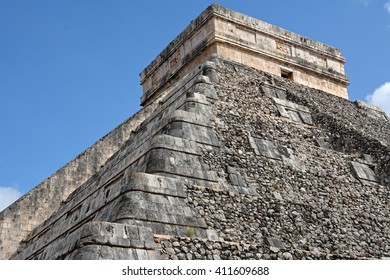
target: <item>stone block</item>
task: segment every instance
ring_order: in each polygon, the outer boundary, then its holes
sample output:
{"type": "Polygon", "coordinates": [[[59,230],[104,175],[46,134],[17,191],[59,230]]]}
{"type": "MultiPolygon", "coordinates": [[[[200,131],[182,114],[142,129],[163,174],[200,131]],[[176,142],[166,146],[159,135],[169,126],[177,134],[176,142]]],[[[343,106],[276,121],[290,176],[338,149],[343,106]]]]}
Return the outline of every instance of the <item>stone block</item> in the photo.
{"type": "Polygon", "coordinates": [[[276,105],[277,108],[280,115],[283,117],[290,119],[291,115],[290,116],[289,112],[285,109],[286,108],[280,105],[276,105]]]}
{"type": "Polygon", "coordinates": [[[126,237],[129,239],[139,239],[141,238],[139,232],[139,227],[130,225],[125,225],[125,229],[126,237]]]}
{"type": "Polygon", "coordinates": [[[261,155],[258,149],[255,139],[249,134],[248,137],[249,142],[251,147],[255,152],[255,154],[259,156],[260,155],[261,155]]]}
{"type": "Polygon", "coordinates": [[[274,247],[280,249],[284,249],[285,247],[282,240],[278,237],[276,236],[272,236],[274,237],[267,237],[266,239],[270,247],[274,247]]]}
{"type": "Polygon", "coordinates": [[[147,250],[148,260],[163,260],[163,258],[160,252],[155,250],[147,250]]]}
{"type": "Polygon", "coordinates": [[[195,214],[191,208],[189,207],[184,207],[183,210],[185,216],[195,216],[195,214]]]}
{"type": "Polygon", "coordinates": [[[332,147],[332,145],[328,142],[326,141],[324,137],[317,137],[315,140],[318,146],[325,149],[331,149],[332,147]]]}
{"type": "Polygon", "coordinates": [[[310,111],[307,107],[288,101],[284,99],[280,99],[274,97],[272,98],[276,105],[279,113],[281,116],[289,119],[295,122],[311,125],[313,124],[313,122],[310,111]]]}
{"type": "Polygon", "coordinates": [[[162,174],[166,173],[181,176],[209,181],[217,182],[218,178],[214,172],[209,172],[207,168],[200,157],[193,155],[170,150],[160,149],[155,149],[149,152],[149,159],[146,168],[146,172],[151,173],[157,173],[162,174]],[[170,159],[174,157],[175,161],[174,165],[170,159]]]}
{"type": "Polygon", "coordinates": [[[298,122],[302,122],[302,120],[301,120],[299,112],[291,110],[289,112],[288,110],[289,118],[293,121],[298,122]]]}
{"type": "MultiPolygon", "coordinates": [[[[195,80],[195,85],[204,84],[212,85],[212,82],[211,82],[209,77],[205,75],[199,75],[196,81],[195,80]]],[[[195,92],[197,92],[196,89],[195,92]]]]}
{"type": "Polygon", "coordinates": [[[207,76],[211,82],[218,82],[218,75],[216,70],[216,66],[213,62],[209,61],[207,61],[204,63],[203,70],[203,75],[207,76]]]}
{"type": "Polygon", "coordinates": [[[123,260],[138,260],[138,256],[136,252],[136,249],[130,248],[115,248],[115,252],[117,257],[114,259],[123,260]]]}
{"type": "Polygon", "coordinates": [[[270,158],[278,160],[283,160],[284,157],[288,158],[292,157],[292,151],[289,149],[283,146],[271,141],[263,139],[255,139],[257,149],[261,155],[270,158]]]}
{"type": "Polygon", "coordinates": [[[220,241],[220,238],[217,231],[212,229],[208,229],[206,230],[207,234],[207,239],[211,241],[220,241]]]}
{"type": "Polygon", "coordinates": [[[116,238],[112,237],[108,239],[108,244],[115,246],[128,247],[130,246],[130,240],[125,238],[116,238]]]}
{"type": "Polygon", "coordinates": [[[191,101],[187,99],[186,102],[178,109],[193,113],[196,113],[204,115],[208,119],[212,120],[214,118],[212,110],[212,108],[208,105],[192,101],[191,101]]]}
{"type": "Polygon", "coordinates": [[[138,239],[147,241],[154,240],[153,236],[153,232],[152,228],[148,227],[138,227],[139,233],[140,238],[138,239]]]}
{"type": "Polygon", "coordinates": [[[145,248],[148,249],[155,249],[157,246],[155,241],[153,240],[148,239],[150,240],[145,240],[145,248]]]}
{"type": "Polygon", "coordinates": [[[112,248],[108,246],[102,246],[100,252],[99,260],[100,259],[107,260],[111,260],[115,259],[114,257],[113,248],[112,248]]]}
{"type": "MultiPolygon", "coordinates": [[[[155,174],[139,173],[134,173],[130,179],[128,179],[128,183],[122,187],[121,193],[132,191],[139,190],[144,192],[157,193],[175,196],[178,197],[185,197],[187,196],[185,192],[183,187],[186,179],[180,180],[175,179],[164,176],[159,176],[155,174]]],[[[140,197],[136,200],[139,201],[140,197]]]]}
{"type": "Polygon", "coordinates": [[[263,83],[260,86],[260,88],[263,94],[268,97],[270,98],[275,97],[281,99],[286,99],[286,90],[282,88],[277,87],[269,84],[263,83]]]}
{"type": "Polygon", "coordinates": [[[194,85],[193,90],[195,92],[197,92],[203,94],[208,98],[212,100],[214,100],[218,99],[218,97],[214,88],[208,76],[200,75],[194,85]]]}
{"type": "MultiPolygon", "coordinates": [[[[161,148],[170,149],[192,154],[200,154],[197,150],[196,144],[190,139],[186,139],[182,137],[174,135],[175,133],[167,134],[162,134],[154,136],[152,140],[150,145],[150,149],[157,148],[161,148]]],[[[179,131],[183,129],[183,122],[173,122],[163,131],[174,131],[179,130],[179,131]]],[[[145,179],[156,179],[151,177],[145,177],[145,179]]]]}
{"type": "Polygon", "coordinates": [[[363,159],[369,164],[374,164],[374,160],[372,156],[368,154],[363,154],[363,159]]]}
{"type": "Polygon", "coordinates": [[[273,194],[275,198],[276,199],[282,201],[283,199],[279,192],[275,192],[277,191],[273,192],[273,194]]]}
{"type": "Polygon", "coordinates": [[[235,186],[246,187],[246,184],[244,180],[240,174],[234,167],[228,166],[227,169],[228,170],[230,183],[235,186]]]}
{"type": "Polygon", "coordinates": [[[83,226],[82,232],[80,236],[81,239],[85,237],[92,236],[100,235],[100,223],[92,222],[88,223],[83,226]]]}
{"type": "Polygon", "coordinates": [[[227,170],[229,174],[230,173],[237,174],[238,173],[236,169],[237,168],[235,168],[231,166],[227,166],[227,170]]]}
{"type": "Polygon", "coordinates": [[[114,224],[107,222],[105,222],[101,224],[100,230],[100,234],[103,236],[114,236],[116,231],[115,226],[114,224]]]}
{"type": "Polygon", "coordinates": [[[299,115],[303,123],[310,125],[314,124],[312,119],[311,114],[306,112],[301,111],[300,110],[299,115]]]}
{"type": "Polygon", "coordinates": [[[359,179],[375,182],[377,182],[377,178],[375,174],[369,166],[365,164],[357,162],[351,162],[351,166],[354,172],[359,179]]]}
{"type": "Polygon", "coordinates": [[[132,239],[131,241],[130,239],[130,246],[131,248],[140,249],[145,249],[145,243],[144,241],[132,239]]]}
{"type": "Polygon", "coordinates": [[[137,255],[137,260],[148,260],[148,255],[146,250],[142,249],[135,249],[136,257],[137,255]]]}
{"type": "Polygon", "coordinates": [[[210,108],[209,103],[206,96],[198,92],[192,91],[187,91],[185,101],[183,102],[196,102],[199,104],[207,105],[210,108]]]}
{"type": "Polygon", "coordinates": [[[74,260],[95,260],[99,259],[100,254],[101,246],[97,245],[89,245],[77,249],[77,250],[74,256],[74,260]]]}
{"type": "MultiPolygon", "coordinates": [[[[208,126],[200,125],[197,123],[193,123],[181,121],[173,121],[164,128],[164,133],[168,135],[193,141],[199,143],[214,146],[219,146],[219,141],[215,134],[214,130],[208,126]]],[[[196,151],[192,152],[196,154],[196,151]]]]}
{"type": "Polygon", "coordinates": [[[287,166],[289,166],[297,170],[303,170],[303,167],[297,162],[292,150],[287,148],[280,144],[273,141],[263,139],[255,137],[249,136],[249,142],[254,143],[250,145],[254,148],[256,155],[260,155],[266,157],[270,159],[279,161],[283,162],[287,166]]]}

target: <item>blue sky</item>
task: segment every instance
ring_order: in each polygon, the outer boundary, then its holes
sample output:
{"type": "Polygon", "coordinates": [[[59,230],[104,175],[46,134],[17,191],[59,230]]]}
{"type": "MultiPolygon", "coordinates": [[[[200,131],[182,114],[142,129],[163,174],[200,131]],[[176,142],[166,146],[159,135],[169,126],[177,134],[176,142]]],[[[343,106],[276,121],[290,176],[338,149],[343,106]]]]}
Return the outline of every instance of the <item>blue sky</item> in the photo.
{"type": "MultiPolygon", "coordinates": [[[[139,74],[158,54],[177,35],[199,14],[208,6],[216,1],[198,0],[190,1],[72,0],[8,0],[0,0],[0,206],[0,210],[49,176],[138,110],[142,91],[139,82],[139,74]]],[[[379,104],[390,114],[390,0],[330,0],[326,1],[294,0],[277,1],[219,0],[219,4],[297,33],[341,49],[346,60],[346,71],[351,83],[348,89],[351,100],[367,100],[379,104]]]]}

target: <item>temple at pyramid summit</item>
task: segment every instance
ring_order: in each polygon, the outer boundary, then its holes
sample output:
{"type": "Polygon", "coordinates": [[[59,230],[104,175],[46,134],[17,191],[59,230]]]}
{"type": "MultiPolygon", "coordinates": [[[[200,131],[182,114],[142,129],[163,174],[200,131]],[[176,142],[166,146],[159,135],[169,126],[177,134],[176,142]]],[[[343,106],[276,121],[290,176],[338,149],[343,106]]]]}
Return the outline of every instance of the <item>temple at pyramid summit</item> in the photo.
{"type": "Polygon", "coordinates": [[[115,128],[82,153],[0,213],[0,259],[32,260],[157,260],[340,259],[384,259],[390,257],[390,119],[380,108],[364,102],[348,100],[347,86],[349,82],[344,70],[345,59],[338,49],[217,5],[211,5],[191,22],[140,74],[143,93],[141,100],[142,109],[115,128]]]}
{"type": "Polygon", "coordinates": [[[321,90],[348,99],[347,89],[348,81],[344,71],[345,60],[342,56],[340,50],[242,14],[227,9],[217,5],[213,5],[207,9],[197,18],[161,52],[159,56],[141,73],[141,81],[144,91],[141,104],[145,105],[163,92],[175,81],[180,77],[193,74],[196,67],[214,56],[219,56],[274,75],[290,79],[297,83],[321,90]]]}

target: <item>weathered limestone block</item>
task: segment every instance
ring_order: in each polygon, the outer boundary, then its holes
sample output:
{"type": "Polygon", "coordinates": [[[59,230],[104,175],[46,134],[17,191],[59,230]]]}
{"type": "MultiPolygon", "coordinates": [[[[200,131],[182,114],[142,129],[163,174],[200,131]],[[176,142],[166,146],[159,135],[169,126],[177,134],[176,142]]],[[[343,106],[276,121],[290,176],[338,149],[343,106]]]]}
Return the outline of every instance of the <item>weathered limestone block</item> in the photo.
{"type": "Polygon", "coordinates": [[[199,92],[192,91],[188,91],[186,94],[186,98],[184,102],[184,103],[189,102],[194,102],[205,105],[209,106],[210,104],[208,101],[207,97],[203,94],[199,92]]]}
{"type": "Polygon", "coordinates": [[[216,65],[211,61],[206,61],[203,67],[203,75],[207,76],[210,80],[212,82],[218,82],[218,74],[216,69],[216,65]]]}
{"type": "Polygon", "coordinates": [[[235,186],[246,187],[246,184],[241,175],[234,167],[228,166],[227,169],[229,176],[230,183],[235,186]]]}
{"type": "Polygon", "coordinates": [[[291,150],[268,140],[256,138],[251,137],[251,138],[250,142],[252,147],[255,151],[256,155],[261,155],[269,158],[278,160],[282,160],[285,158],[293,158],[293,154],[291,150]]]}
{"type": "Polygon", "coordinates": [[[200,93],[204,95],[210,100],[217,100],[218,98],[214,87],[208,76],[200,75],[196,81],[195,82],[193,89],[194,92],[196,92],[200,93]]]}
{"type": "Polygon", "coordinates": [[[268,97],[271,98],[273,97],[281,99],[285,99],[287,98],[286,89],[280,88],[276,86],[272,85],[262,82],[260,85],[260,89],[263,94],[268,97]]]}
{"type": "Polygon", "coordinates": [[[254,150],[256,155],[264,156],[272,160],[282,161],[285,165],[290,166],[298,170],[302,170],[302,168],[298,162],[297,162],[292,150],[272,141],[259,138],[253,137],[249,135],[248,137],[251,146],[254,150]]]}
{"type": "Polygon", "coordinates": [[[147,220],[153,222],[158,222],[170,224],[186,225],[190,226],[199,227],[205,226],[203,222],[201,223],[196,219],[192,219],[192,217],[196,217],[196,213],[184,205],[183,199],[173,199],[162,195],[150,194],[139,192],[131,192],[122,196],[121,198],[117,203],[117,210],[112,219],[118,222],[123,219],[132,219],[147,220]]]}
{"type": "Polygon", "coordinates": [[[279,112],[282,117],[285,117],[292,120],[293,121],[310,125],[314,124],[313,123],[310,110],[306,107],[286,100],[273,97],[274,102],[275,102],[279,112]]]}
{"type": "Polygon", "coordinates": [[[196,155],[200,155],[201,154],[197,151],[197,147],[195,142],[188,140],[184,138],[176,137],[171,135],[165,134],[159,134],[154,137],[151,141],[150,148],[150,150],[159,148],[163,149],[167,149],[180,151],[184,153],[192,154],[196,155]]]}
{"type": "Polygon", "coordinates": [[[274,247],[272,248],[283,249],[285,247],[282,240],[281,241],[280,237],[276,236],[271,236],[273,237],[267,237],[266,239],[271,248],[274,247]]]}
{"type": "Polygon", "coordinates": [[[182,111],[184,110],[177,110],[171,115],[170,120],[171,121],[180,121],[187,122],[198,125],[207,126],[211,126],[210,123],[210,119],[206,116],[197,113],[182,111]]]}
{"type": "Polygon", "coordinates": [[[190,123],[180,120],[179,121],[173,120],[164,130],[165,134],[190,140],[194,141],[200,144],[215,146],[219,146],[219,142],[212,128],[207,126],[190,123]]]}
{"type": "Polygon", "coordinates": [[[186,111],[188,112],[200,114],[204,116],[210,120],[213,119],[213,115],[211,107],[208,101],[207,100],[206,96],[197,92],[187,92],[185,101],[184,101],[182,106],[178,109],[181,110],[186,111]]]}
{"type": "Polygon", "coordinates": [[[102,246],[96,245],[88,245],[83,247],[82,247],[77,250],[73,253],[72,258],[74,260],[98,260],[99,258],[101,247],[102,246]]]}
{"type": "Polygon", "coordinates": [[[186,194],[183,187],[186,182],[185,180],[178,180],[174,178],[170,178],[165,176],[160,176],[152,174],[142,173],[131,173],[126,181],[125,181],[121,191],[123,193],[131,191],[139,191],[153,193],[157,193],[170,196],[186,198],[186,194]]]}
{"type": "Polygon", "coordinates": [[[377,178],[375,174],[369,166],[365,164],[358,162],[351,162],[351,166],[354,172],[359,179],[375,182],[377,182],[377,178]]]}
{"type": "Polygon", "coordinates": [[[215,241],[219,241],[222,239],[219,236],[217,231],[216,230],[208,229],[207,232],[207,236],[208,240],[215,241]]]}
{"type": "Polygon", "coordinates": [[[331,142],[330,144],[327,138],[319,136],[321,137],[317,137],[315,140],[318,146],[325,149],[332,149],[332,147],[331,142]]]}
{"type": "Polygon", "coordinates": [[[154,149],[149,153],[149,157],[145,172],[155,174],[168,174],[203,180],[217,182],[218,180],[216,174],[208,169],[205,165],[200,157],[195,155],[190,154],[186,154],[179,151],[168,150],[164,149],[154,149]]]}

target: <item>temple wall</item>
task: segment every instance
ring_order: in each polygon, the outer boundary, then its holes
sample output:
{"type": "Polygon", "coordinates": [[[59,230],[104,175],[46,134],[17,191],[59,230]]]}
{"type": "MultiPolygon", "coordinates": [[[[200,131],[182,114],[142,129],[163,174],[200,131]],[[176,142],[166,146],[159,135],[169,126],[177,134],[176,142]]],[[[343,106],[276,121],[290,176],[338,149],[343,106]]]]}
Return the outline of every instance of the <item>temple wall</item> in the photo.
{"type": "Polygon", "coordinates": [[[345,59],[341,56],[341,51],[322,43],[239,13],[227,9],[218,5],[212,5],[197,18],[159,54],[155,60],[140,73],[144,93],[141,104],[148,104],[153,98],[157,97],[163,88],[178,76],[185,76],[187,72],[183,68],[196,58],[196,65],[204,62],[211,54],[218,55],[249,66],[280,76],[287,75],[296,82],[348,99],[347,87],[349,83],[344,70],[345,59]]]}

